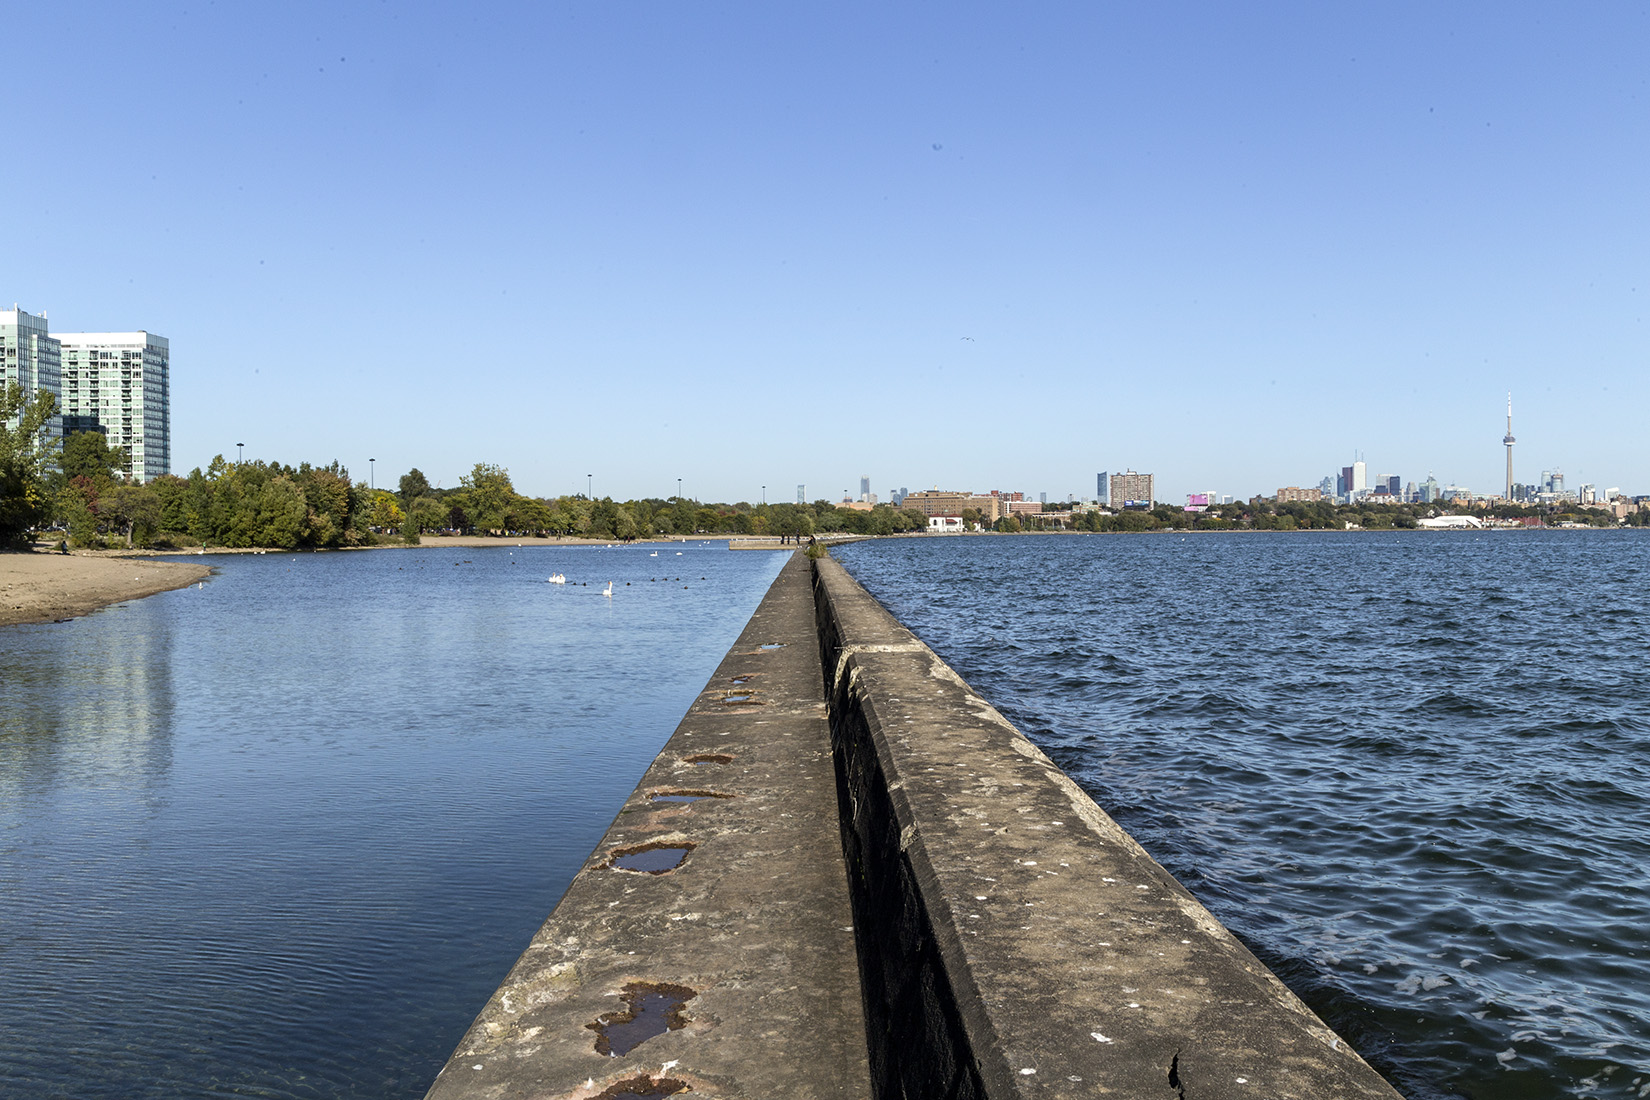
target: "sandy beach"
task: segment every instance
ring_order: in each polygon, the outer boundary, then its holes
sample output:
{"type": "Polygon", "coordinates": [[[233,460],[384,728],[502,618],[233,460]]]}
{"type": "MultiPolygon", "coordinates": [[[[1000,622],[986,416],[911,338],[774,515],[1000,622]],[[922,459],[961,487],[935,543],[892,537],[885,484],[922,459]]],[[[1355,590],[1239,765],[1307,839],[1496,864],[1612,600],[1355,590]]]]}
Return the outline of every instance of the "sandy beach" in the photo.
{"type": "Polygon", "coordinates": [[[81,615],[114,603],[188,586],[208,576],[211,570],[205,565],[150,561],[134,558],[100,555],[15,552],[0,554],[0,626],[55,621],[81,615]]]}

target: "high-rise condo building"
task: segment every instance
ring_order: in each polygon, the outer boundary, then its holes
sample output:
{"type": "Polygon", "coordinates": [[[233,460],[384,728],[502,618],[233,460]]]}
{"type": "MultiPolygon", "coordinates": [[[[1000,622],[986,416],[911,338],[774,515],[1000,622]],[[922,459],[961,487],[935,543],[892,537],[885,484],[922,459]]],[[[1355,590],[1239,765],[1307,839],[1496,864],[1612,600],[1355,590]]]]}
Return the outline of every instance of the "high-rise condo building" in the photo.
{"type": "Polygon", "coordinates": [[[1126,507],[1133,506],[1150,508],[1154,500],[1153,474],[1138,473],[1132,470],[1112,475],[1110,479],[1110,489],[1109,500],[1113,507],[1126,507]]]}
{"type": "MultiPolygon", "coordinates": [[[[35,316],[14,306],[10,311],[0,310],[0,389],[14,382],[21,387],[26,400],[32,400],[35,394],[44,389],[58,397],[58,414],[48,423],[45,434],[53,438],[61,434],[60,342],[49,334],[46,314],[35,316]]],[[[13,416],[7,426],[14,427],[20,422],[20,416],[13,416]]]]}
{"type": "Polygon", "coordinates": [[[1098,503],[1105,504],[1109,502],[1108,487],[1108,476],[1106,472],[1102,471],[1097,474],[1097,490],[1096,499],[1098,503]]]}
{"type": "Polygon", "coordinates": [[[169,340],[144,331],[129,332],[63,333],[57,337],[62,349],[60,402],[65,432],[93,430],[104,432],[109,446],[122,448],[126,461],[120,472],[143,484],[170,471],[169,404],[169,340]]]}

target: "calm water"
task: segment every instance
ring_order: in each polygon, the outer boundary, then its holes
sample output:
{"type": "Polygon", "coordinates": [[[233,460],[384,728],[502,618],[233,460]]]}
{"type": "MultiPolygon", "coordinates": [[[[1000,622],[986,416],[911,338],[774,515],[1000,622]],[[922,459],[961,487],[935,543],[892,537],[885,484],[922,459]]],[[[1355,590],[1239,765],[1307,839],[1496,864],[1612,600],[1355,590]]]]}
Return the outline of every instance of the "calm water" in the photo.
{"type": "Polygon", "coordinates": [[[1634,532],[1329,534],[958,538],[867,543],[834,552],[866,586],[1034,739],[1285,980],[1409,1097],[1543,1098],[1650,1096],[1650,534],[1634,532]]]}
{"type": "Polygon", "coordinates": [[[164,594],[60,625],[0,628],[0,1094],[9,1097],[419,1097],[552,906],[759,602],[784,556],[715,547],[661,548],[540,548],[213,557],[222,573],[199,588],[164,594]],[[545,584],[552,571],[566,574],[568,587],[545,584]]]}

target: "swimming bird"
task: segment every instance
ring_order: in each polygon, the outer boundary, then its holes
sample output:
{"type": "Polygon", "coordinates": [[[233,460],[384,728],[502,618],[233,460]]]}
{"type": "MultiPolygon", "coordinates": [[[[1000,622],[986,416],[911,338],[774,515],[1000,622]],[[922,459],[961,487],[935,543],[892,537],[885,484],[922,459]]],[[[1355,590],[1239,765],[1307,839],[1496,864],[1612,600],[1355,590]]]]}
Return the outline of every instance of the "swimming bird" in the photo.
{"type": "Polygon", "coordinates": [[[606,588],[602,594],[610,599],[613,594],[613,582],[609,581],[606,588]]]}

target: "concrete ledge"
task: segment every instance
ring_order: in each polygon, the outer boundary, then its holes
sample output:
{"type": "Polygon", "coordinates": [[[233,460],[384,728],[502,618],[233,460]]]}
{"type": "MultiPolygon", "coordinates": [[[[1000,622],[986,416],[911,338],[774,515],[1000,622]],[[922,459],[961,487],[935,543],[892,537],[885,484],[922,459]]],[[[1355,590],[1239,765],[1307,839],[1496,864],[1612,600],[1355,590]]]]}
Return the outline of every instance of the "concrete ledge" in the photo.
{"type": "Polygon", "coordinates": [[[1192,1100],[1357,1097],[1392,1099],[1399,1096],[1030,742],[828,558],[815,563],[816,609],[865,999],[873,1087],[879,1100],[1030,1096],[1182,1097],[1192,1100]]]}
{"type": "Polygon", "coordinates": [[[543,927],[478,1018],[428,1093],[430,1100],[663,1095],[734,1098],[862,1098],[870,1095],[861,1001],[838,820],[808,561],[798,553],[786,565],[742,634],[543,927]],[[675,1026],[614,1057],[598,1049],[603,1035],[592,1024],[622,1025],[627,1005],[649,998],[682,1004],[668,1019],[675,1026]],[[625,869],[621,863],[672,854],[686,849],[685,860],[666,874],[625,869]],[[657,802],[653,797],[674,792],[699,802],[657,802]]]}

